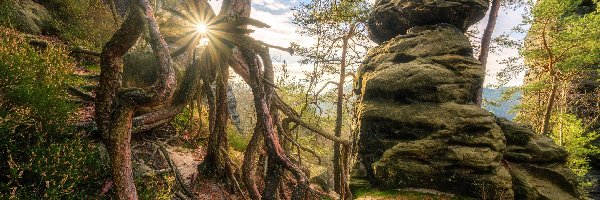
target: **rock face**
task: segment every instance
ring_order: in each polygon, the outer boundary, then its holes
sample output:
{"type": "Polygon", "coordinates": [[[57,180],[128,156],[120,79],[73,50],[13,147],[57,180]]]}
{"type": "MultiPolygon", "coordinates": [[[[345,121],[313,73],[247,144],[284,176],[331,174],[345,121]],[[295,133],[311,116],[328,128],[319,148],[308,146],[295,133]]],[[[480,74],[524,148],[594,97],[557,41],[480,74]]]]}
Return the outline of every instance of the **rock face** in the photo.
{"type": "Polygon", "coordinates": [[[551,139],[537,134],[529,127],[506,120],[507,119],[497,119],[497,123],[501,128],[505,135],[507,140],[507,147],[504,155],[504,159],[512,176],[515,199],[575,199],[580,195],[576,186],[577,177],[565,166],[568,154],[564,149],[554,144],[551,139]]]}
{"type": "Polygon", "coordinates": [[[56,28],[51,25],[52,17],[48,10],[41,5],[31,0],[19,0],[21,1],[7,2],[3,3],[8,5],[13,8],[12,13],[2,13],[8,15],[9,19],[16,30],[30,34],[37,35],[49,31],[54,31],[56,28]]]}
{"type": "Polygon", "coordinates": [[[451,24],[465,31],[470,26],[480,20],[484,16],[488,6],[488,0],[378,0],[375,5],[368,23],[371,39],[377,43],[381,43],[389,40],[401,34],[406,34],[407,30],[415,26],[430,25],[445,23],[451,24]]]}
{"type": "Polygon", "coordinates": [[[480,89],[485,74],[482,65],[473,58],[471,45],[463,32],[469,25],[482,18],[488,3],[484,1],[472,0],[437,1],[433,0],[382,0],[377,2],[370,21],[371,37],[383,44],[370,50],[355,83],[356,92],[362,96],[359,106],[360,134],[359,161],[354,170],[351,187],[376,187],[380,189],[416,188],[432,189],[453,194],[481,199],[557,199],[573,199],[578,196],[574,176],[565,166],[567,154],[565,150],[553,144],[551,140],[535,133],[526,127],[494,116],[474,103],[476,91],[480,89]]]}

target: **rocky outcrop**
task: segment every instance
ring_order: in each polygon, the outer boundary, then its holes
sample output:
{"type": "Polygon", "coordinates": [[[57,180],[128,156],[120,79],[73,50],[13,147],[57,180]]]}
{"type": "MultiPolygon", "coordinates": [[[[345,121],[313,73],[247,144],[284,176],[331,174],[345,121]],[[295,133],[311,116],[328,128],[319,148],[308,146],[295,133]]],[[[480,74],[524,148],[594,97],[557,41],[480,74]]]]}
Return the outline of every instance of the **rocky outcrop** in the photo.
{"type": "Polygon", "coordinates": [[[575,199],[580,195],[577,188],[577,178],[565,165],[568,155],[565,149],[558,146],[550,139],[534,132],[530,127],[512,122],[502,118],[497,120],[497,123],[501,128],[507,140],[505,153],[503,158],[511,174],[513,182],[513,190],[515,194],[515,199],[575,199]]]}
{"type": "Polygon", "coordinates": [[[380,43],[387,41],[399,35],[404,35],[408,29],[416,26],[431,25],[443,23],[451,24],[462,30],[466,30],[470,26],[477,22],[484,16],[488,6],[488,0],[394,0],[379,0],[373,8],[372,15],[368,22],[370,37],[373,41],[380,43]]]}
{"type": "Polygon", "coordinates": [[[471,46],[463,31],[470,25],[483,17],[487,5],[486,1],[472,0],[421,0],[383,0],[376,3],[370,22],[371,37],[382,44],[370,50],[355,82],[355,89],[361,96],[358,112],[360,122],[359,161],[354,170],[351,187],[376,187],[380,189],[417,188],[431,189],[453,194],[481,199],[556,199],[571,199],[578,197],[574,176],[565,166],[567,152],[553,143],[550,139],[536,134],[526,127],[494,116],[474,103],[476,91],[480,90],[485,73],[481,64],[473,58],[471,46]]]}

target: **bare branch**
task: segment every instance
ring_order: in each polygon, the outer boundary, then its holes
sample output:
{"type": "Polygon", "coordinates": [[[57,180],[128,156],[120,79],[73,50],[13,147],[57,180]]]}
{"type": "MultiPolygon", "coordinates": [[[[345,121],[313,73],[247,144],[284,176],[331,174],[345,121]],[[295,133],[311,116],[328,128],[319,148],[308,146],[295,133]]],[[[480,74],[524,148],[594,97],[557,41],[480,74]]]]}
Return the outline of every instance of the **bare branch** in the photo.
{"type": "Polygon", "coordinates": [[[279,46],[269,44],[261,41],[256,41],[260,44],[266,47],[271,48],[277,49],[282,51],[287,52],[291,55],[295,54],[294,53],[294,51],[292,47],[287,47],[287,48],[279,46]]]}
{"type": "Polygon", "coordinates": [[[326,82],[326,84],[320,89],[318,91],[315,95],[315,99],[329,84],[333,84],[337,86],[338,87],[340,87],[340,83],[333,81],[330,81],[326,82]]]}

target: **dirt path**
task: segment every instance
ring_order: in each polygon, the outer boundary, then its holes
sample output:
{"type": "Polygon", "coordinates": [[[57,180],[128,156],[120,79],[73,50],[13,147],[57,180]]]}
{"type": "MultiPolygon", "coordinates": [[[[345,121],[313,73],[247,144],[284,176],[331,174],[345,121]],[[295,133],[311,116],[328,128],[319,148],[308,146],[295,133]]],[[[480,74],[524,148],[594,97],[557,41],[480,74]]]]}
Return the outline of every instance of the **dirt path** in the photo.
{"type": "Polygon", "coordinates": [[[212,180],[198,179],[197,167],[203,160],[206,153],[201,147],[195,150],[182,148],[175,146],[167,146],[167,149],[173,162],[181,174],[185,182],[188,186],[193,185],[193,191],[197,196],[197,198],[202,200],[223,199],[233,200],[238,199],[235,195],[230,194],[223,185],[212,180]]]}

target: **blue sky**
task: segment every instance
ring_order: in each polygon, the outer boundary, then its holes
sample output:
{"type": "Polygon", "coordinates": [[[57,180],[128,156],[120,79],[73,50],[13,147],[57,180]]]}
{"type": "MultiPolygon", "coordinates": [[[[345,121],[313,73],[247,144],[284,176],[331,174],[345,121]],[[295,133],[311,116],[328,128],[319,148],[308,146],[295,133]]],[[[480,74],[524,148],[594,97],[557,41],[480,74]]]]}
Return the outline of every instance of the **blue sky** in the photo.
{"type": "MultiPolygon", "coordinates": [[[[302,46],[312,45],[315,39],[303,36],[297,33],[295,25],[291,23],[293,19],[293,12],[291,9],[299,4],[298,0],[252,0],[252,6],[251,17],[260,20],[272,26],[268,29],[258,29],[251,35],[256,39],[261,40],[270,44],[287,47],[292,43],[296,43],[302,46]]],[[[511,33],[512,28],[521,23],[521,16],[524,10],[520,9],[513,10],[509,9],[504,9],[500,11],[493,37],[506,33],[510,33],[510,37],[514,39],[521,39],[526,35],[522,34],[511,33]]],[[[515,49],[500,49],[500,51],[489,55],[485,83],[486,85],[496,83],[495,74],[505,67],[499,61],[512,56],[518,56],[518,51],[515,49]]],[[[281,65],[284,60],[287,62],[289,71],[291,75],[301,79],[303,71],[311,69],[311,66],[301,66],[298,62],[298,57],[289,55],[288,53],[276,50],[272,50],[271,54],[274,58],[274,65],[281,65]]],[[[487,17],[475,25],[479,30],[481,35],[487,22],[487,17]]],[[[522,84],[524,74],[522,74],[516,79],[511,81],[509,85],[513,86],[522,84]]],[[[209,2],[218,13],[221,2],[213,0],[209,2]]]]}

